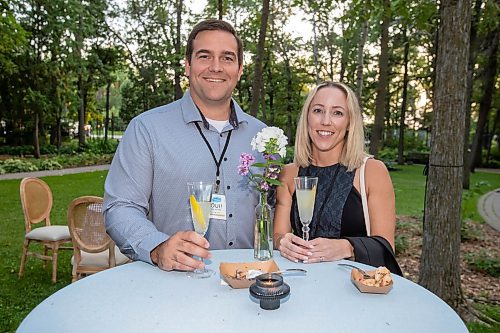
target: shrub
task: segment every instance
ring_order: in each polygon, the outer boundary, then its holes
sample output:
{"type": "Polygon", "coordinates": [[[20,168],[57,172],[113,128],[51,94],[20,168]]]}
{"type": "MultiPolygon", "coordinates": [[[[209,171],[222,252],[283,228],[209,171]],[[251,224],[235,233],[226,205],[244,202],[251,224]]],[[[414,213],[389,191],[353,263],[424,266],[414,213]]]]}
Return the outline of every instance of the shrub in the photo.
{"type": "Polygon", "coordinates": [[[53,155],[58,153],[57,146],[49,144],[45,144],[41,146],[40,147],[40,154],[45,155],[51,154],[53,155]]]}
{"type": "Polygon", "coordinates": [[[395,254],[397,255],[405,253],[409,248],[409,241],[406,235],[403,235],[399,234],[401,235],[396,235],[395,240],[395,254]]]}
{"type": "Polygon", "coordinates": [[[476,227],[475,223],[471,220],[470,219],[466,219],[462,221],[461,226],[461,241],[467,241],[480,240],[483,238],[483,234],[480,230],[480,229],[476,227]]]}
{"type": "Polygon", "coordinates": [[[53,159],[43,159],[39,165],[39,169],[42,170],[59,170],[63,169],[62,165],[55,160],[53,159]]]}
{"type": "Polygon", "coordinates": [[[494,277],[500,277],[500,258],[487,252],[483,249],[477,253],[469,253],[464,256],[465,261],[466,261],[470,268],[476,271],[484,273],[494,277]]]}
{"type": "Polygon", "coordinates": [[[394,148],[385,147],[379,151],[377,155],[377,158],[385,162],[387,162],[396,161],[398,157],[398,150],[394,148]]]}
{"type": "Polygon", "coordinates": [[[6,159],[1,165],[1,166],[7,173],[28,172],[34,171],[38,171],[38,167],[32,163],[26,160],[14,159],[6,159]]]}

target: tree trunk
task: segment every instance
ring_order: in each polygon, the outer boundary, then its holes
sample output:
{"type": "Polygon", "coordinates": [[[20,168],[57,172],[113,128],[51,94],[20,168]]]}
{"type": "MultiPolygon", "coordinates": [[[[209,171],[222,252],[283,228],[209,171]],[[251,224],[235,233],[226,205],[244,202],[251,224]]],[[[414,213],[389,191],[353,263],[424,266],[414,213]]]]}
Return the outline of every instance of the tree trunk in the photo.
{"type": "Polygon", "coordinates": [[[390,0],[383,0],[383,15],[381,27],[381,52],[379,58],[379,78],[377,88],[377,93],[375,105],[375,119],[372,132],[370,144],[370,154],[377,155],[380,148],[384,126],[384,120],[387,96],[388,78],[389,48],[388,44],[389,38],[388,29],[391,17],[390,0]]]}
{"type": "Polygon", "coordinates": [[[263,4],[262,11],[261,23],[259,31],[259,36],[256,53],[255,60],[254,80],[252,86],[252,96],[250,110],[250,114],[256,118],[259,107],[259,103],[260,91],[262,88],[262,65],[264,53],[266,32],[269,14],[269,0],[263,0],[262,3],[263,4]]]}
{"type": "Polygon", "coordinates": [[[320,80],[319,75],[318,53],[317,41],[316,22],[316,15],[314,11],[313,13],[313,55],[315,70],[316,84],[319,84],[320,80]]]}
{"type": "Polygon", "coordinates": [[[179,99],[183,96],[183,92],[181,86],[181,80],[182,70],[181,61],[182,57],[181,50],[181,32],[182,18],[182,14],[183,0],[176,0],[176,29],[175,46],[174,44],[177,62],[175,69],[174,83],[175,87],[175,100],[179,99]]]}
{"type": "Polygon", "coordinates": [[[495,117],[493,124],[493,126],[489,140],[487,146],[488,148],[486,157],[486,161],[488,164],[490,163],[491,151],[492,142],[495,135],[497,131],[500,120],[500,110],[497,109],[495,117]]]}
{"type": "Polygon", "coordinates": [[[480,100],[479,111],[479,115],[471,151],[471,171],[475,171],[475,168],[482,165],[482,146],[484,132],[492,102],[492,98],[495,87],[495,78],[497,71],[498,35],[498,29],[488,32],[486,45],[490,45],[487,51],[488,62],[482,76],[483,85],[483,93],[480,100]]]}
{"type": "Polygon", "coordinates": [[[82,75],[80,75],[78,84],[79,90],[80,104],[78,114],[78,122],[79,120],[78,129],[78,135],[79,145],[82,146],[85,144],[85,132],[84,128],[85,116],[85,97],[86,93],[84,91],[85,89],[82,75]]]}
{"type": "Polygon", "coordinates": [[[470,151],[470,133],[471,111],[473,87],[473,77],[476,54],[477,42],[477,27],[481,12],[482,0],[475,0],[474,12],[472,18],[471,25],[469,49],[469,56],[467,78],[467,96],[465,120],[464,141],[464,159],[463,157],[464,164],[463,189],[470,189],[470,174],[471,170],[470,151]]]}
{"type": "Polygon", "coordinates": [[[361,104],[362,99],[363,81],[364,54],[364,46],[365,46],[368,34],[368,22],[364,21],[362,29],[362,34],[358,46],[357,63],[356,86],[356,91],[361,104]]]}
{"type": "Polygon", "coordinates": [[[400,120],[399,129],[399,134],[398,157],[398,164],[403,165],[404,163],[404,145],[405,127],[405,123],[407,103],[407,99],[408,83],[409,79],[408,74],[408,69],[409,41],[407,37],[407,28],[406,25],[403,29],[404,55],[404,64],[403,85],[402,100],[400,120]]]}
{"type": "Polygon", "coordinates": [[[224,19],[223,18],[223,0],[218,0],[217,2],[218,18],[220,20],[224,19]]]}
{"type": "Polygon", "coordinates": [[[34,130],[33,136],[34,156],[36,159],[40,158],[40,151],[39,132],[39,114],[38,109],[36,112],[35,110],[34,130]]]}
{"type": "Polygon", "coordinates": [[[441,0],[440,20],[436,69],[435,100],[432,128],[432,142],[426,195],[422,250],[419,284],[436,294],[456,310],[463,300],[460,282],[460,238],[463,160],[463,145],[458,143],[463,142],[463,132],[465,125],[466,81],[456,79],[466,77],[467,73],[471,5],[469,0],[441,0]]]}
{"type": "Polygon", "coordinates": [[[341,60],[339,74],[339,82],[343,82],[344,81],[347,64],[348,56],[348,43],[345,36],[345,27],[343,21],[341,21],[341,28],[343,37],[341,42],[342,48],[341,60]]]}
{"type": "Polygon", "coordinates": [[[108,133],[110,118],[109,120],[110,100],[110,91],[112,82],[109,80],[106,87],[106,98],[105,113],[105,117],[104,136],[104,141],[107,142],[108,138],[108,133]]]}

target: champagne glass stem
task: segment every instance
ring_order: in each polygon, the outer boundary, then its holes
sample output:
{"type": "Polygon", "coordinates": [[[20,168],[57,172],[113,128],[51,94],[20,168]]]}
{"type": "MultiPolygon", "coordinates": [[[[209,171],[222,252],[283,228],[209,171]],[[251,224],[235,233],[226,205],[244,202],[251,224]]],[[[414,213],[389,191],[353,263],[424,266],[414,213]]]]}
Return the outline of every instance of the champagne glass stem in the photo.
{"type": "Polygon", "coordinates": [[[309,229],[310,231],[308,224],[307,222],[307,224],[303,224],[303,229],[302,227],[303,235],[303,239],[306,241],[310,240],[309,239],[309,229]]]}

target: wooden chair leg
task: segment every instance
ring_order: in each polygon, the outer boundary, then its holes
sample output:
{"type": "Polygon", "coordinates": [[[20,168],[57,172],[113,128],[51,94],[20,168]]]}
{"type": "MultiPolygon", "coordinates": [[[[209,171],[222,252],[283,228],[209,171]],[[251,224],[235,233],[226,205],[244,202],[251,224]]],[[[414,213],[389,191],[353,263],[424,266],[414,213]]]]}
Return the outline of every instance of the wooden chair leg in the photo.
{"type": "MultiPolygon", "coordinates": [[[[44,250],[44,256],[47,256],[48,254],[48,247],[44,242],[43,246],[44,250]]],[[[46,269],[47,265],[47,260],[45,259],[43,259],[43,268],[46,269]]]]}
{"type": "Polygon", "coordinates": [[[24,273],[24,268],[26,260],[30,241],[29,239],[25,239],[23,245],[23,251],[20,265],[19,274],[19,278],[22,278],[24,273]]]}
{"type": "Polygon", "coordinates": [[[58,245],[57,243],[53,245],[52,250],[52,282],[55,283],[56,283],[57,270],[58,249],[58,245]]]}

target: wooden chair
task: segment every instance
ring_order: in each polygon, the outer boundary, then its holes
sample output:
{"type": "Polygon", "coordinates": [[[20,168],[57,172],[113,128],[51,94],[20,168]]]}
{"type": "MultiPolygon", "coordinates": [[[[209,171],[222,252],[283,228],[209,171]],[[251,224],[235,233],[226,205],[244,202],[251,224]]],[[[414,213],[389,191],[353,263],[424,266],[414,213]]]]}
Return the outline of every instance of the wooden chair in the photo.
{"type": "Polygon", "coordinates": [[[72,275],[72,283],[84,276],[123,264],[130,260],[120,252],[113,241],[107,234],[105,229],[102,206],[103,198],[92,196],[83,196],[72,201],[68,209],[68,224],[73,245],[74,254],[71,260],[73,266],[72,275]]]}
{"type": "Polygon", "coordinates": [[[60,249],[70,249],[71,247],[63,247],[62,244],[71,242],[69,230],[67,226],[51,225],[50,220],[50,214],[53,203],[52,193],[48,185],[40,179],[29,177],[22,179],[20,186],[20,195],[25,221],[25,238],[23,246],[23,252],[19,272],[19,278],[23,277],[25,263],[27,256],[33,256],[38,258],[44,260],[44,268],[46,265],[46,261],[52,260],[52,282],[56,283],[58,251],[60,249]],[[37,242],[43,244],[43,253],[33,252],[29,251],[29,246],[31,242],[37,242]],[[44,220],[46,225],[34,228],[34,226],[44,220]],[[50,248],[51,256],[47,255],[50,248]]]}

